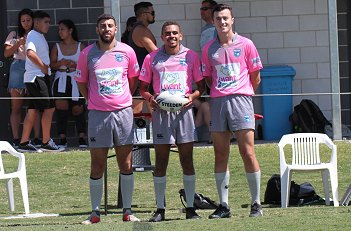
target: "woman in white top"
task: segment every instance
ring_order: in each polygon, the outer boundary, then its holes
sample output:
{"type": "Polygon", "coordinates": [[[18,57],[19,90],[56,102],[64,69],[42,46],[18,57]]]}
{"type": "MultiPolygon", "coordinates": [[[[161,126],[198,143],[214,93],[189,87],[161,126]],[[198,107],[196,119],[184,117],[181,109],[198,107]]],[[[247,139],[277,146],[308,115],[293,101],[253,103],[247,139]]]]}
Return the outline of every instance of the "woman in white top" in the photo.
{"type": "Polygon", "coordinates": [[[77,132],[79,133],[79,147],[82,148],[88,147],[85,140],[86,132],[85,105],[85,100],[81,97],[76,83],[73,77],[75,73],[76,66],[80,52],[85,46],[79,42],[76,28],[73,22],[67,18],[58,23],[59,26],[58,31],[61,42],[55,44],[52,49],[50,56],[51,61],[50,66],[53,70],[56,70],[54,83],[53,86],[53,93],[54,97],[64,97],[61,99],[55,99],[56,112],[56,126],[60,139],[59,146],[67,146],[66,132],[67,128],[67,121],[71,112],[75,120],[77,132]]]}
{"type": "MultiPolygon", "coordinates": [[[[26,8],[21,10],[18,14],[18,24],[17,31],[15,30],[10,32],[4,44],[4,56],[8,58],[13,56],[13,61],[10,67],[10,74],[8,87],[11,98],[11,107],[10,122],[12,131],[13,139],[13,145],[16,149],[18,146],[20,141],[19,132],[19,128],[21,121],[22,116],[21,114],[21,110],[24,100],[19,98],[26,96],[26,94],[24,81],[23,81],[25,69],[25,62],[26,56],[24,47],[26,42],[26,37],[28,33],[32,30],[33,26],[33,14],[32,10],[26,8]]],[[[38,119],[34,127],[35,133],[35,140],[34,145],[40,145],[41,141],[38,139],[40,132],[40,122],[38,119]]]]}

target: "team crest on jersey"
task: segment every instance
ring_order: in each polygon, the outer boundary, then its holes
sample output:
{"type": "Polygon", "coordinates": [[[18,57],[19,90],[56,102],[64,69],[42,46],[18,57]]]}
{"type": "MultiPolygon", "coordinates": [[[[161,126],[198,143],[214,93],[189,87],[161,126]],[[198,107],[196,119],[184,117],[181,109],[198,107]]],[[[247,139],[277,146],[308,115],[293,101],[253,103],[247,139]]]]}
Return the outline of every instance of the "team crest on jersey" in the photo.
{"type": "Polygon", "coordinates": [[[118,53],[118,54],[115,55],[115,60],[118,62],[122,62],[123,60],[123,56],[122,55],[118,53]]]}
{"type": "Polygon", "coordinates": [[[201,66],[201,71],[204,72],[206,68],[206,64],[205,66],[204,62],[201,66]]]}
{"type": "Polygon", "coordinates": [[[235,57],[239,57],[241,54],[241,49],[239,48],[237,48],[233,50],[233,53],[235,57]]]}
{"type": "Polygon", "coordinates": [[[187,63],[186,58],[180,58],[179,61],[180,61],[180,65],[185,66],[187,63]]]}

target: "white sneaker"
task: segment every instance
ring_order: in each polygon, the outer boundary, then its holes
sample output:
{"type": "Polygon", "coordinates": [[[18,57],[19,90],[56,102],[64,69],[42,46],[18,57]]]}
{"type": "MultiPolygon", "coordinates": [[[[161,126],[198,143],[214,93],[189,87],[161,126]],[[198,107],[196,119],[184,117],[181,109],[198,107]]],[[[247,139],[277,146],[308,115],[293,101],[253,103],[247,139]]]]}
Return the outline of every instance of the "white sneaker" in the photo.
{"type": "Polygon", "coordinates": [[[132,214],[123,214],[123,221],[126,222],[130,222],[128,221],[135,222],[140,222],[140,219],[139,219],[132,214]]]}

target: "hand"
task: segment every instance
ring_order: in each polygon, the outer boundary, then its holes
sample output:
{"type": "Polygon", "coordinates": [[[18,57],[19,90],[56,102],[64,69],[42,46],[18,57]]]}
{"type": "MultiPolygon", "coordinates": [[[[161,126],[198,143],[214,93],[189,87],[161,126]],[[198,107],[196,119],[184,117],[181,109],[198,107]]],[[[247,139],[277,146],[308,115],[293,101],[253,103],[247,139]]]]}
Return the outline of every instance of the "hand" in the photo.
{"type": "Polygon", "coordinates": [[[189,100],[187,104],[183,106],[183,108],[187,108],[192,106],[193,104],[193,98],[192,94],[190,94],[187,96],[185,97],[189,99],[187,100],[189,100]]]}
{"type": "Polygon", "coordinates": [[[156,99],[159,94],[154,94],[156,95],[151,96],[149,100],[149,102],[152,108],[159,109],[161,109],[159,105],[155,99],[156,99]]]}
{"type": "Polygon", "coordinates": [[[26,41],[26,38],[24,37],[20,37],[22,38],[19,38],[17,42],[19,45],[19,46],[24,45],[25,45],[26,41]]]}

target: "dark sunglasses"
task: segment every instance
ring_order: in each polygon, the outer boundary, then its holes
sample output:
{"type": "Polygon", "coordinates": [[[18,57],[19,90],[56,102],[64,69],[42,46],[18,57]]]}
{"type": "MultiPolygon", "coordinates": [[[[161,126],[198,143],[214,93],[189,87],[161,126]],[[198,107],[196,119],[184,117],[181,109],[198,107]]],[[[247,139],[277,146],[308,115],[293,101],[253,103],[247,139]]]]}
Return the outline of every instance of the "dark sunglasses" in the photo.
{"type": "Polygon", "coordinates": [[[144,13],[148,13],[152,15],[153,16],[155,16],[155,11],[151,11],[153,12],[142,12],[144,13]]]}
{"type": "Polygon", "coordinates": [[[201,11],[205,11],[211,9],[211,7],[201,7],[200,9],[201,11]]]}

